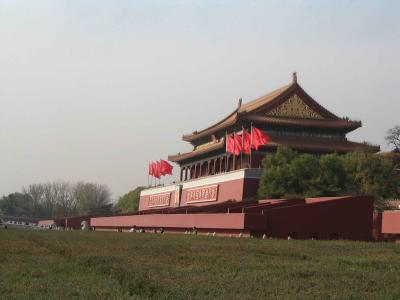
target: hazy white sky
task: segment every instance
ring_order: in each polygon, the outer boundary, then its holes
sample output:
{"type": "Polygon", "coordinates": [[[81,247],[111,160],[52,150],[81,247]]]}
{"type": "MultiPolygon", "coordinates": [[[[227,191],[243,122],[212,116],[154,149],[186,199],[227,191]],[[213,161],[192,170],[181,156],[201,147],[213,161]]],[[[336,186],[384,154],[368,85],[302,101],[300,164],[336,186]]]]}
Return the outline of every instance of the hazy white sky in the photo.
{"type": "Polygon", "coordinates": [[[400,1],[183,1],[25,0],[0,0],[0,196],[16,191],[31,183],[58,180],[93,181],[109,185],[115,198],[138,185],[147,183],[147,163],[174,153],[190,150],[190,146],[181,141],[182,134],[206,127],[224,117],[235,108],[240,97],[246,102],[290,82],[292,71],[297,70],[300,85],[317,101],[336,114],[362,120],[364,126],[348,136],[352,139],[380,144],[385,150],[384,136],[387,129],[399,124],[400,98],[400,1]]]}

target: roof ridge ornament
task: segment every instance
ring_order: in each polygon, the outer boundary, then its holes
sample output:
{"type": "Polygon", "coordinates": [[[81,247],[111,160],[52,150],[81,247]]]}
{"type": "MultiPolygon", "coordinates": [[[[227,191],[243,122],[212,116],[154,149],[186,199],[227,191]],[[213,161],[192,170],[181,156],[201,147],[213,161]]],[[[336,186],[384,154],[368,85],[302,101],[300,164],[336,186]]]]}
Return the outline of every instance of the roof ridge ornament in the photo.
{"type": "Polygon", "coordinates": [[[240,108],[242,104],[242,98],[239,98],[238,103],[238,108],[240,108]]]}
{"type": "Polygon", "coordinates": [[[297,72],[293,72],[292,77],[292,81],[293,83],[297,83],[297,72]]]}

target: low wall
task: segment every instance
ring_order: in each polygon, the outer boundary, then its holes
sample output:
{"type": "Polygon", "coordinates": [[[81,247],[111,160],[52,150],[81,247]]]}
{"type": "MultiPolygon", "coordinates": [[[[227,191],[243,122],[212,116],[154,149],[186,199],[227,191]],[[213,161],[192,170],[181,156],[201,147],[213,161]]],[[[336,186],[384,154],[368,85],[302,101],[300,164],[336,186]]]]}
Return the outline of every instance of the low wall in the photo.
{"type": "Polygon", "coordinates": [[[384,211],[381,216],[381,232],[382,240],[389,241],[393,241],[399,243],[400,241],[400,210],[395,210],[391,211],[384,211]]]}
{"type": "Polygon", "coordinates": [[[382,234],[393,234],[400,235],[400,210],[396,210],[394,211],[384,211],[382,214],[382,234]]]}
{"type": "Polygon", "coordinates": [[[173,228],[178,229],[190,229],[194,227],[198,229],[228,230],[242,230],[246,229],[253,230],[266,230],[266,225],[265,218],[260,215],[253,215],[237,213],[233,214],[220,214],[157,214],[139,215],[125,216],[105,217],[91,218],[91,226],[98,228],[131,228],[135,227],[142,228],[162,228],[169,229],[173,228]]]}
{"type": "Polygon", "coordinates": [[[55,220],[39,220],[38,222],[38,226],[46,226],[46,227],[50,226],[55,225],[55,220]]]}

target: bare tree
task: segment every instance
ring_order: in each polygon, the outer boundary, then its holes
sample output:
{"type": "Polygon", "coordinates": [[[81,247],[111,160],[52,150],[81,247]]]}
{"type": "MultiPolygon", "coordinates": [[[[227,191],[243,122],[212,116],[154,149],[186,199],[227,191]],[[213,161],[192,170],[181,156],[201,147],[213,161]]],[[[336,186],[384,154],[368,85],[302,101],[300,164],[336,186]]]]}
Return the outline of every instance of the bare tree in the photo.
{"type": "Polygon", "coordinates": [[[76,209],[76,203],[77,205],[76,199],[74,196],[74,191],[73,187],[70,183],[62,181],[58,181],[60,182],[55,182],[51,184],[52,189],[53,199],[55,199],[55,203],[56,215],[66,216],[70,216],[74,214],[76,209]]]}
{"type": "Polygon", "coordinates": [[[393,128],[388,130],[385,139],[388,144],[393,146],[396,149],[394,150],[400,151],[400,126],[396,126],[393,128]]]}
{"type": "Polygon", "coordinates": [[[34,213],[33,217],[50,217],[51,215],[51,210],[47,213],[45,212],[43,207],[44,197],[44,188],[43,184],[32,184],[25,188],[25,186],[22,190],[22,193],[30,195],[30,196],[32,200],[32,205],[34,209],[34,213]]]}
{"type": "Polygon", "coordinates": [[[29,194],[33,200],[35,206],[37,206],[40,210],[41,215],[45,217],[59,217],[68,216],[74,213],[76,206],[76,202],[74,197],[72,185],[70,183],[63,181],[58,181],[54,182],[42,183],[37,184],[33,184],[23,189],[23,192],[29,194]]]}
{"type": "Polygon", "coordinates": [[[42,217],[47,218],[52,217],[53,213],[53,205],[54,207],[53,199],[51,191],[51,187],[49,183],[39,183],[37,184],[30,184],[27,188],[23,188],[23,192],[29,194],[32,198],[39,211],[38,214],[42,217]]]}
{"type": "Polygon", "coordinates": [[[94,183],[88,183],[78,182],[74,188],[74,192],[77,203],[77,209],[80,213],[87,214],[94,214],[104,210],[104,208],[110,205],[111,198],[111,194],[109,188],[105,185],[94,183]]]}
{"type": "Polygon", "coordinates": [[[75,183],[71,183],[63,181],[57,181],[55,182],[42,183],[29,185],[27,188],[23,188],[23,193],[27,194],[31,197],[35,211],[38,216],[46,218],[54,218],[78,215],[92,214],[108,212],[111,206],[111,194],[109,188],[105,185],[94,183],[87,183],[81,182],[75,183]]]}

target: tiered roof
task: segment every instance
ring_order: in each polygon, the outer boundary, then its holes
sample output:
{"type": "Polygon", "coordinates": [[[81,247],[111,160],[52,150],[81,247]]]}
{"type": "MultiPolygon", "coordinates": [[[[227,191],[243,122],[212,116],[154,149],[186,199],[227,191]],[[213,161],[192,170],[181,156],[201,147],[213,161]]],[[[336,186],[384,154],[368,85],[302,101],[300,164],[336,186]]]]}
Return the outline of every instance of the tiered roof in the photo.
{"type": "MultiPolygon", "coordinates": [[[[226,117],[217,123],[203,130],[184,135],[182,139],[193,144],[195,148],[192,152],[169,156],[170,161],[178,162],[220,149],[224,147],[224,140],[215,138],[216,135],[223,136],[225,132],[240,122],[253,123],[259,125],[267,125],[303,128],[314,128],[335,131],[345,134],[358,128],[362,125],[360,121],[353,121],[348,119],[340,118],[326,109],[305,92],[298,83],[296,73],[293,73],[293,82],[259,98],[242,105],[240,100],[237,108],[226,117]],[[209,141],[203,146],[205,140],[209,141]]],[[[309,151],[314,150],[324,152],[348,152],[361,147],[366,147],[365,144],[347,141],[346,139],[334,140],[310,137],[287,137],[270,135],[271,141],[265,148],[277,147],[279,145],[285,145],[293,148],[299,150],[309,151]]],[[[374,147],[370,150],[379,151],[379,147],[374,147]]]]}
{"type": "Polygon", "coordinates": [[[262,122],[268,124],[289,125],[324,128],[343,129],[348,132],[361,127],[361,122],[342,119],[333,114],[323,107],[313,99],[303,90],[294,77],[293,82],[278,89],[259,98],[249,102],[243,105],[239,105],[238,108],[221,121],[205,129],[182,136],[184,141],[192,142],[204,136],[210,135],[220,130],[223,130],[236,123],[239,119],[262,122]],[[304,118],[293,116],[286,116],[270,115],[267,113],[272,111],[289,99],[293,95],[297,95],[312,112],[313,110],[318,117],[310,118],[304,118]]]}

